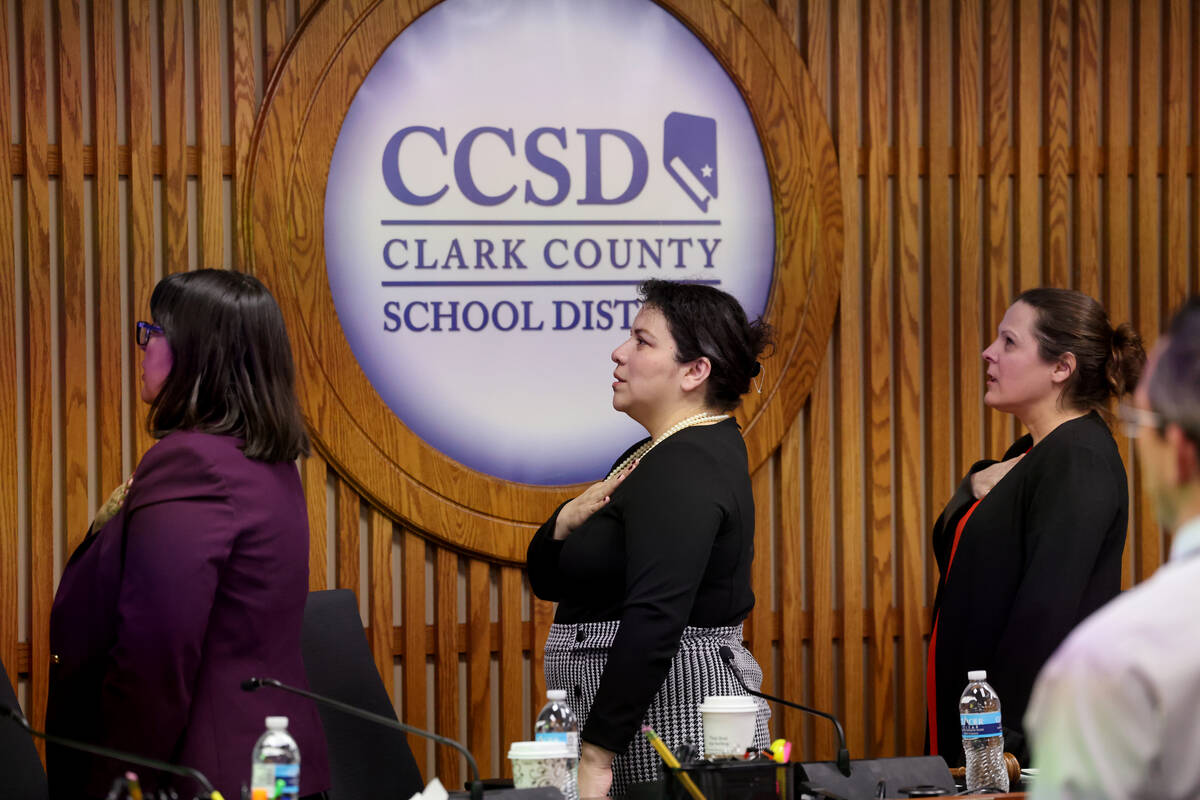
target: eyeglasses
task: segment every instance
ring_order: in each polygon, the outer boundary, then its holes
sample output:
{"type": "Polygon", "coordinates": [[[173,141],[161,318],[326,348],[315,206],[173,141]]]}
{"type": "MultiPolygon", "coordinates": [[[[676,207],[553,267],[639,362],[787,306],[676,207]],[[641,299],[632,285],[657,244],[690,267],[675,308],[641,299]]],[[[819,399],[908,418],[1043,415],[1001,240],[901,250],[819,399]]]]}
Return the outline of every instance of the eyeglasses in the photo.
{"type": "Polygon", "coordinates": [[[164,330],[161,326],[151,323],[139,320],[136,324],[136,341],[138,346],[144,349],[147,345],[151,336],[154,335],[164,336],[164,330]]]}
{"type": "Polygon", "coordinates": [[[1142,429],[1152,429],[1161,434],[1166,427],[1167,421],[1163,416],[1151,410],[1136,407],[1121,403],[1118,407],[1118,416],[1123,425],[1126,436],[1130,438],[1137,438],[1142,429]]]}

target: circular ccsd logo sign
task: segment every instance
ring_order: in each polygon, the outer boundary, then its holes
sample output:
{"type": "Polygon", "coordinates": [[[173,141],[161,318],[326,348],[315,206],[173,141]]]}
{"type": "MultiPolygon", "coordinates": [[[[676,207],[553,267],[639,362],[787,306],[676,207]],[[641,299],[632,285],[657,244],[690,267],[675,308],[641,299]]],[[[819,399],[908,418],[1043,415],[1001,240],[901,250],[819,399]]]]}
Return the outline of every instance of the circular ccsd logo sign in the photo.
{"type": "Polygon", "coordinates": [[[700,281],[732,293],[752,317],[764,312],[774,267],[774,217],[767,166],[753,122],[736,86],[698,37],[651,0],[446,0],[417,19],[390,44],[360,86],[340,130],[331,162],[324,211],[327,276],[338,316],[355,357],[375,390],[406,426],[431,446],[465,466],[505,480],[556,486],[600,479],[616,457],[645,431],[611,407],[611,352],[625,339],[638,309],[637,284],[649,278],[700,281]]]}

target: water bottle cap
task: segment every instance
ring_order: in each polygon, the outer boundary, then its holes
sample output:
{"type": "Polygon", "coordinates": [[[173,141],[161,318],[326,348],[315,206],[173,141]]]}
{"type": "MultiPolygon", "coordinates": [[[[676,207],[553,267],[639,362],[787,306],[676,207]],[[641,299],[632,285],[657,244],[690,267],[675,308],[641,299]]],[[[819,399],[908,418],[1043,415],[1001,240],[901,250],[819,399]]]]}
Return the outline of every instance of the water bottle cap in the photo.
{"type": "Polygon", "coordinates": [[[567,691],[559,689],[549,689],[546,693],[547,700],[565,701],[567,697],[567,691]]]}
{"type": "Polygon", "coordinates": [[[270,730],[286,730],[288,726],[288,716],[268,716],[266,719],[266,727],[270,730]]]}
{"type": "Polygon", "coordinates": [[[968,672],[968,677],[969,681],[985,681],[987,678],[987,674],[986,670],[972,670],[968,672]]]}

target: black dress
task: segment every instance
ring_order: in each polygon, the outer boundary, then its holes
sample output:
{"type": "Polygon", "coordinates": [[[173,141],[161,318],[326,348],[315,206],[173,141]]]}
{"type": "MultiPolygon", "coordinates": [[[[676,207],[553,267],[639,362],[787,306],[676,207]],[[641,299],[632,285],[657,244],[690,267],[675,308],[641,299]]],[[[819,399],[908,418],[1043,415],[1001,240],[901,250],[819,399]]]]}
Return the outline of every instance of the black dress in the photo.
{"type": "Polygon", "coordinates": [[[1022,722],[1035,678],[1044,663],[1075,626],[1120,592],[1122,553],[1126,536],[1128,511],[1127,477],[1116,444],[1104,421],[1094,412],[1059,425],[1033,449],[1029,434],[1016,441],[1004,455],[1004,460],[1029,452],[975,507],[969,484],[970,475],[995,461],[975,463],[933,528],[933,544],[940,574],[933,613],[934,625],[931,649],[931,751],[942,755],[952,767],[964,763],[957,703],[971,670],[985,669],[1001,700],[1006,749],[1027,766],[1030,759],[1022,722]],[[955,551],[954,542],[959,521],[970,512],[955,551]]]}
{"type": "MultiPolygon", "coordinates": [[[[614,765],[614,792],[621,793],[631,781],[655,779],[657,759],[638,732],[650,708],[667,702],[656,731],[673,748],[689,737],[698,745],[699,714],[694,707],[707,694],[743,694],[717,653],[721,643],[731,647],[752,688],[761,682],[761,674],[741,642],[740,626],[754,605],[750,574],[753,555],[754,509],[745,446],[734,419],[683,429],[651,450],[605,505],[562,541],[552,539],[558,511],[534,535],[526,554],[531,586],[537,597],[559,602],[546,653],[547,688],[566,688],[569,702],[583,720],[581,739],[620,754],[614,765]]],[[[767,707],[759,701],[761,740],[766,738],[767,707]]]]}

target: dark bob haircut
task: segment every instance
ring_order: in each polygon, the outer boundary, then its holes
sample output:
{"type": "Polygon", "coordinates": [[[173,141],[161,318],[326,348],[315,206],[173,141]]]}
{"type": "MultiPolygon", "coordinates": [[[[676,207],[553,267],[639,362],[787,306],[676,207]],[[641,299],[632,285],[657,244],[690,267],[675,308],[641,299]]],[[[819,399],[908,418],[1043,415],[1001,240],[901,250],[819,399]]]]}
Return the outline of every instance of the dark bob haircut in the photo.
{"type": "Polygon", "coordinates": [[[154,322],[162,327],[173,357],[172,367],[150,409],[146,424],[152,437],[161,438],[174,431],[185,430],[235,436],[245,440],[242,449],[247,457],[266,462],[288,461],[310,453],[310,445],[294,388],[295,372],[290,345],[282,314],[273,296],[256,277],[232,271],[205,269],[169,275],[158,283],[151,296],[150,309],[154,322]]]}
{"type": "Polygon", "coordinates": [[[748,391],[752,378],[760,372],[759,357],[772,340],[772,328],[760,318],[750,322],[738,301],[726,292],[703,284],[652,279],[640,284],[639,293],[644,305],[658,310],[664,316],[676,347],[676,362],[683,364],[706,356],[711,364],[711,373],[706,382],[706,406],[723,411],[731,411],[739,405],[742,395],[748,391]]]}

